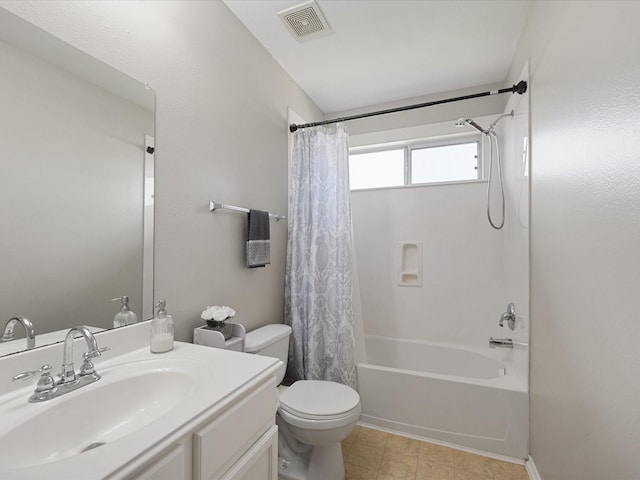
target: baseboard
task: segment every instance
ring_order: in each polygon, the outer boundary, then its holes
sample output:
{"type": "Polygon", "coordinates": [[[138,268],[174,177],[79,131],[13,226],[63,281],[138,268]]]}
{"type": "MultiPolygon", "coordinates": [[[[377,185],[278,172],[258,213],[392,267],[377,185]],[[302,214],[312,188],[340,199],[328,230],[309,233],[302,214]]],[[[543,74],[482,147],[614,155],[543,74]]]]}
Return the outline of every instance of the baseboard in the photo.
{"type": "Polygon", "coordinates": [[[483,450],[471,448],[454,443],[444,441],[430,437],[409,433],[373,423],[369,423],[364,419],[365,415],[361,415],[358,425],[371,429],[378,430],[397,435],[454,449],[510,463],[514,463],[520,465],[525,465],[526,459],[512,457],[483,450]]]}
{"type": "Polygon", "coordinates": [[[525,462],[525,467],[528,474],[530,480],[542,480],[540,475],[536,467],[532,457],[529,455],[525,462]]]}

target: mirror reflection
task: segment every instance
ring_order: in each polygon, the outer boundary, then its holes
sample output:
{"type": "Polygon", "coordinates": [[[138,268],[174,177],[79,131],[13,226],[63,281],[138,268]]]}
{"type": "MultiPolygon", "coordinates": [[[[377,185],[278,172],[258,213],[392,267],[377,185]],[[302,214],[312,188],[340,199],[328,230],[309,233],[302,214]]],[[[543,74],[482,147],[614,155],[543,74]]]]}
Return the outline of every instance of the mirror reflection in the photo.
{"type": "Polygon", "coordinates": [[[90,325],[96,331],[147,319],[152,316],[153,256],[153,177],[155,98],[153,91],[136,81],[4,11],[0,18],[0,62],[3,72],[0,76],[0,225],[0,329],[1,336],[8,322],[11,327],[0,345],[0,355],[27,348],[25,318],[34,326],[36,346],[62,340],[66,330],[78,324],[90,325]]]}

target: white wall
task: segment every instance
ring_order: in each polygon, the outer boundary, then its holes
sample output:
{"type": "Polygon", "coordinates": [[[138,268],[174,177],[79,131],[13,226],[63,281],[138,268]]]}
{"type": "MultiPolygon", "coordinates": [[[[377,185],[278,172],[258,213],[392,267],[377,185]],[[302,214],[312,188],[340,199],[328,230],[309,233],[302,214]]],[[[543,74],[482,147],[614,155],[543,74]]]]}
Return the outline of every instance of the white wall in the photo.
{"type": "Polygon", "coordinates": [[[637,376],[640,369],[640,296],[638,292],[640,281],[640,99],[638,87],[640,83],[640,2],[533,2],[530,16],[514,60],[510,80],[516,77],[528,57],[531,67],[532,154],[531,237],[531,453],[543,480],[628,480],[640,478],[637,454],[640,450],[640,383],[637,376]]]}
{"type": "Polygon", "coordinates": [[[475,347],[486,346],[489,336],[487,325],[496,323],[508,300],[495,294],[502,290],[502,266],[500,234],[495,232],[487,223],[484,211],[486,182],[479,183],[353,192],[352,197],[354,231],[358,264],[365,333],[385,336],[470,345],[475,347]],[[419,287],[398,286],[398,278],[401,241],[418,241],[423,243],[423,284],[419,287]]]}
{"type": "Polygon", "coordinates": [[[238,319],[251,329],[263,324],[282,322],[286,236],[286,223],[272,223],[272,264],[263,269],[246,269],[243,257],[247,216],[231,212],[208,213],[209,199],[248,207],[285,212],[287,205],[287,107],[291,106],[308,120],[322,118],[321,112],[244,27],[222,2],[149,1],[105,2],[59,1],[0,2],[0,6],[143,82],[149,82],[157,94],[156,165],[156,219],[155,298],[167,298],[169,311],[175,316],[177,339],[190,341],[203,307],[213,304],[228,304],[237,309],[238,319]]]}
{"type": "MultiPolygon", "coordinates": [[[[499,132],[502,149],[507,200],[505,228],[498,232],[489,225],[486,215],[486,182],[449,185],[358,191],[352,193],[353,220],[365,333],[370,334],[465,345],[488,351],[489,336],[516,338],[526,342],[529,335],[524,323],[528,315],[528,244],[512,240],[529,236],[519,222],[528,218],[528,191],[523,189],[522,153],[516,149],[516,120],[505,118],[500,124],[511,137],[505,141],[505,133],[499,132]],[[419,287],[398,286],[400,247],[402,240],[423,242],[423,285],[419,287]],[[499,318],[509,302],[516,302],[520,318],[518,333],[497,326],[499,318]],[[523,218],[518,219],[516,211],[523,211],[523,218]]],[[[362,133],[350,136],[350,146],[356,146],[411,139],[460,135],[461,130],[452,125],[458,116],[468,117],[467,111],[492,115],[473,117],[480,125],[488,126],[502,110],[503,103],[490,103],[484,100],[461,102],[412,120],[404,118],[404,113],[389,115],[368,126],[357,120],[355,130],[362,133]],[[416,122],[436,119],[441,122],[421,125],[416,122]],[[397,124],[414,126],[396,129],[397,124]]],[[[514,108],[519,108],[519,131],[528,132],[527,98],[514,98],[514,108]]],[[[492,208],[494,223],[500,222],[500,202],[494,202],[492,208]]],[[[489,171],[488,150],[484,149],[485,167],[489,171]]],[[[496,351],[495,355],[505,357],[512,352],[496,351]]],[[[497,188],[497,164],[494,164],[495,184],[497,188]]],[[[463,130],[466,134],[475,132],[470,128],[463,130]]],[[[457,96],[448,93],[438,97],[457,96]]],[[[522,363],[526,367],[526,351],[522,363]]]]}

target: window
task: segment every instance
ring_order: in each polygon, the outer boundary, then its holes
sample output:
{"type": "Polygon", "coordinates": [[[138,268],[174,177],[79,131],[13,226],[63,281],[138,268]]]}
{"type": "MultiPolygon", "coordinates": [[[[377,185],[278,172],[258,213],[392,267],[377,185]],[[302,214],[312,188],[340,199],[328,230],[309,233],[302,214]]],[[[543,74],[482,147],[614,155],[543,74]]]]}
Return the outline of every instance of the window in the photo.
{"type": "Polygon", "coordinates": [[[366,153],[349,155],[349,174],[350,186],[351,190],[360,189],[399,186],[404,185],[405,175],[405,149],[390,150],[376,151],[366,153]]]}
{"type": "Polygon", "coordinates": [[[411,149],[411,184],[424,183],[447,182],[465,180],[478,180],[478,142],[411,149]]]}
{"type": "Polygon", "coordinates": [[[425,184],[482,180],[479,137],[475,136],[460,139],[413,143],[388,148],[378,147],[357,150],[349,155],[350,185],[351,190],[405,186],[425,184]]]}

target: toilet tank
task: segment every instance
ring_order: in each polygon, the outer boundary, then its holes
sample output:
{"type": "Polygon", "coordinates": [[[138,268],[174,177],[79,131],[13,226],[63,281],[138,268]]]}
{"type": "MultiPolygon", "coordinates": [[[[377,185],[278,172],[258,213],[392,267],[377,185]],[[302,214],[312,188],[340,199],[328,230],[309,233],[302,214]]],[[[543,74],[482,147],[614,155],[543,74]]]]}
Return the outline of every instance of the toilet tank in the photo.
{"type": "Polygon", "coordinates": [[[278,370],[277,379],[277,383],[280,384],[285,375],[288,358],[289,344],[289,339],[291,332],[291,327],[283,324],[272,324],[261,327],[246,334],[245,341],[245,352],[276,358],[283,362],[283,366],[278,370]]]}

